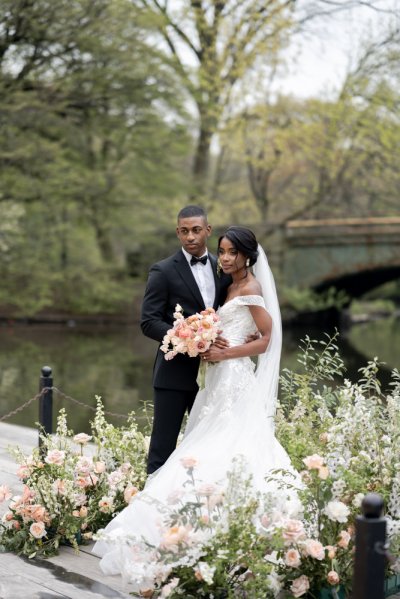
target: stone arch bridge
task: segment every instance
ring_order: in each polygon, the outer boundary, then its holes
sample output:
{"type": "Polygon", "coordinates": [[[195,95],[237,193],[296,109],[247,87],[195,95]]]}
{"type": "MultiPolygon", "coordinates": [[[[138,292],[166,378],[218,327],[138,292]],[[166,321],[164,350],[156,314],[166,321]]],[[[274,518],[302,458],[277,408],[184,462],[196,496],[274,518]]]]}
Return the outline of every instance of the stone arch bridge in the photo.
{"type": "Polygon", "coordinates": [[[370,218],[358,218],[292,221],[287,222],[284,232],[284,244],[281,264],[283,279],[286,285],[310,288],[320,291],[333,287],[344,290],[350,297],[358,297],[370,290],[388,281],[400,278],[400,217],[372,217],[370,218]]]}

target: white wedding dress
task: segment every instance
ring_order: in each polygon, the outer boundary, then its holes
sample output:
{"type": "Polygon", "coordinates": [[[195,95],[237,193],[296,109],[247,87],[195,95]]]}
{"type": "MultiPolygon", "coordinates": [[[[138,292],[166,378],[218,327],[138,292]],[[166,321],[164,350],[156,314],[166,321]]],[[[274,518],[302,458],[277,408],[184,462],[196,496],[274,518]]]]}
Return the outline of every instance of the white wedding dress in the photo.
{"type": "MultiPolygon", "coordinates": [[[[273,416],[277,389],[281,340],[280,315],[276,315],[277,301],[275,306],[267,306],[273,320],[272,336],[267,352],[260,357],[257,369],[252,359],[247,357],[223,361],[206,367],[205,388],[199,391],[190,415],[183,440],[168,460],[148,481],[144,489],[105,529],[107,538],[96,543],[93,553],[102,556],[101,567],[106,574],[121,574],[134,583],[136,590],[144,587],[148,569],[140,560],[140,550],[135,551],[135,540],[129,549],[117,542],[128,534],[140,544],[140,539],[156,547],[160,542],[160,523],[173,500],[174,494],[179,493],[188,477],[187,471],[182,465],[182,460],[191,457],[196,460],[195,478],[202,483],[213,483],[223,487],[235,456],[240,456],[247,475],[251,475],[253,488],[261,493],[271,491],[278,497],[279,485],[264,479],[272,469],[283,469],[293,472],[289,457],[274,436],[273,416]],[[135,565],[131,563],[134,555],[135,565]]],[[[265,306],[263,297],[255,295],[235,297],[223,305],[219,311],[223,335],[229,342],[231,346],[243,344],[247,336],[256,330],[249,306],[265,306]]]]}

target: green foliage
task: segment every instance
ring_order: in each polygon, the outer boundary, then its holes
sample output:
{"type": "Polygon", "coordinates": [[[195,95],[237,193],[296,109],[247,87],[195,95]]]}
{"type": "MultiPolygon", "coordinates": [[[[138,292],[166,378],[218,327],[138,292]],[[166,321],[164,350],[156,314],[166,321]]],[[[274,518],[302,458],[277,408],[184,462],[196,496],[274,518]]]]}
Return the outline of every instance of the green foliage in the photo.
{"type": "Polygon", "coordinates": [[[15,313],[32,314],[56,304],[58,309],[79,312],[117,311],[130,300],[128,275],[125,266],[125,255],[142,223],[136,212],[145,194],[147,205],[156,205],[161,196],[170,197],[183,185],[182,171],[178,166],[187,148],[186,115],[182,108],[173,70],[156,49],[147,44],[146,38],[154,25],[145,13],[128,0],[98,1],[81,0],[72,4],[63,0],[56,5],[46,0],[26,4],[3,2],[0,6],[0,16],[2,21],[0,65],[1,151],[0,204],[7,208],[8,215],[0,229],[1,273],[3,283],[0,298],[0,303],[15,313]]]}

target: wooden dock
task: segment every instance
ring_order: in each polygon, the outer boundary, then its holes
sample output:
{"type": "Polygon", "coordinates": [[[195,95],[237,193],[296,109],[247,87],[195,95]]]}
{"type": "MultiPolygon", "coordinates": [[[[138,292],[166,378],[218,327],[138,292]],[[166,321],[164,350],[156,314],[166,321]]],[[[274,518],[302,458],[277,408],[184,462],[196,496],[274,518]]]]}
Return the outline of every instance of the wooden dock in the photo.
{"type": "MultiPolygon", "coordinates": [[[[8,553],[0,553],[0,599],[51,599],[61,598],[80,599],[125,598],[129,597],[129,590],[119,577],[104,576],[99,567],[99,559],[90,553],[94,543],[81,547],[78,556],[70,547],[62,547],[58,556],[47,559],[35,559],[31,560],[8,553]]],[[[0,484],[7,484],[15,495],[20,493],[22,486],[21,481],[15,476],[16,464],[7,451],[7,447],[18,445],[25,453],[29,454],[33,447],[37,446],[38,435],[35,429],[8,424],[0,423],[0,484]]],[[[6,511],[8,501],[0,505],[0,517],[6,511]]]]}

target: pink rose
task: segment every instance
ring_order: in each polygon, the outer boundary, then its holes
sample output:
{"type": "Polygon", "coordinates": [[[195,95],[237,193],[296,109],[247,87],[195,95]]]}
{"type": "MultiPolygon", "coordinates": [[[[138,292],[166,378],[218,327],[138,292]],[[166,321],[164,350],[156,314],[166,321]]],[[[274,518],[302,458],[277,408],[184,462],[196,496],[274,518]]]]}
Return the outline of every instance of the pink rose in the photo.
{"type": "Polygon", "coordinates": [[[212,496],[219,489],[212,483],[205,483],[201,485],[200,485],[197,490],[198,494],[201,495],[208,497],[212,496]]]}
{"type": "Polygon", "coordinates": [[[291,588],[290,586],[293,596],[297,598],[302,596],[303,595],[309,590],[310,586],[308,577],[304,575],[302,575],[294,580],[292,583],[291,588]]]}
{"type": "Polygon", "coordinates": [[[31,469],[29,466],[25,465],[20,465],[22,466],[19,466],[16,473],[19,479],[20,478],[22,480],[27,478],[29,477],[31,473],[31,469]]]}
{"type": "Polygon", "coordinates": [[[73,440],[76,444],[85,445],[92,439],[92,436],[90,436],[84,433],[80,433],[76,435],[75,435],[73,439],[73,440]]]}
{"type": "Polygon", "coordinates": [[[338,539],[337,545],[342,548],[347,548],[349,544],[351,537],[349,533],[347,531],[343,530],[339,533],[339,541],[338,539]]]}
{"type": "Polygon", "coordinates": [[[65,453],[64,451],[55,449],[56,450],[53,450],[49,451],[45,459],[45,462],[49,464],[60,465],[64,464],[65,458],[65,453]]]}
{"type": "Polygon", "coordinates": [[[312,455],[307,457],[303,459],[303,462],[309,470],[312,469],[318,469],[318,470],[323,466],[324,462],[324,458],[318,455],[319,454],[314,454],[312,455]]]}
{"type": "Polygon", "coordinates": [[[300,566],[301,560],[299,552],[295,549],[289,549],[286,553],[284,557],[285,564],[290,567],[292,567],[296,568],[300,566]]]}
{"type": "Polygon", "coordinates": [[[336,585],[339,583],[340,579],[340,578],[337,572],[332,570],[328,573],[327,578],[328,583],[332,585],[336,585]]]}
{"type": "Polygon", "coordinates": [[[307,539],[304,544],[304,554],[318,560],[323,560],[325,557],[325,550],[323,545],[318,541],[311,539],[307,539]]]}
{"type": "Polygon", "coordinates": [[[304,527],[302,522],[298,520],[292,519],[286,520],[284,528],[282,532],[282,536],[286,542],[296,542],[300,540],[304,539],[305,535],[304,527]]]}
{"type": "Polygon", "coordinates": [[[31,524],[30,529],[29,529],[31,534],[34,538],[39,539],[45,536],[46,536],[46,531],[44,523],[41,521],[39,522],[35,522],[31,524]]]}
{"type": "Polygon", "coordinates": [[[188,469],[192,469],[198,464],[198,460],[195,457],[191,456],[185,456],[180,460],[183,467],[188,469]]]}
{"type": "Polygon", "coordinates": [[[8,486],[4,485],[1,485],[0,488],[0,503],[4,502],[3,501],[11,499],[12,495],[12,494],[8,486]]]}

